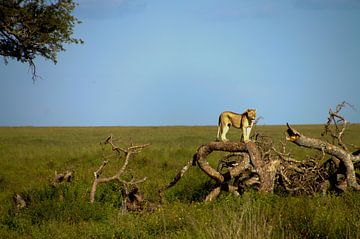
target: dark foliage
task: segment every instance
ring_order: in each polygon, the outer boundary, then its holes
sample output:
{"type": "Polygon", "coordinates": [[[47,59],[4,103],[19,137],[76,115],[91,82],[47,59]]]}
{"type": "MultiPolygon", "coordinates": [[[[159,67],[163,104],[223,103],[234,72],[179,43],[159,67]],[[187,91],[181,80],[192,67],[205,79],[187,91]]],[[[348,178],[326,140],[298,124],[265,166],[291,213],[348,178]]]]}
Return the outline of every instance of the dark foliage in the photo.
{"type": "Polygon", "coordinates": [[[77,18],[71,15],[77,4],[72,0],[0,0],[0,53],[4,58],[6,64],[9,58],[25,63],[28,63],[32,71],[33,79],[37,78],[34,60],[37,56],[41,56],[52,61],[56,64],[57,60],[57,53],[64,50],[64,44],[79,43],[83,43],[82,39],[77,39],[72,37],[74,26],[80,22],[77,18]]]}

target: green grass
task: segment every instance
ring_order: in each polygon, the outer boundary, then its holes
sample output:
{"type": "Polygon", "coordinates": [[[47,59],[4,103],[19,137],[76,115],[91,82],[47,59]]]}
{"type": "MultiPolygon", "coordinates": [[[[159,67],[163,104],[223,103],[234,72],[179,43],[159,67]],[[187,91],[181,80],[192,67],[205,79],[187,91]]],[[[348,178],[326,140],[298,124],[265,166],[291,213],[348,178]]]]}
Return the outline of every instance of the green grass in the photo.
{"type": "MultiPolygon", "coordinates": [[[[23,127],[17,128],[5,127],[0,129],[0,238],[360,238],[360,193],[350,192],[341,195],[309,196],[294,197],[248,192],[238,198],[224,193],[214,202],[208,204],[202,201],[213,183],[199,168],[193,166],[177,185],[165,192],[165,199],[162,206],[154,209],[150,204],[141,212],[129,212],[122,215],[120,189],[116,184],[99,185],[94,205],[89,205],[89,193],[93,178],[93,173],[103,161],[103,152],[99,144],[111,133],[120,145],[151,143],[129,163],[129,170],[136,178],[149,177],[140,187],[148,201],[157,204],[159,199],[157,193],[159,188],[170,181],[186,162],[190,160],[199,146],[215,139],[217,130],[215,126],[191,127],[180,127],[23,127]],[[72,183],[54,188],[51,183],[55,171],[61,172],[66,170],[75,170],[75,179],[72,183]],[[29,206],[22,210],[15,209],[11,199],[14,193],[20,193],[30,201],[29,206]]],[[[271,137],[279,147],[279,141],[284,139],[285,126],[257,126],[255,130],[271,137]]],[[[348,143],[360,146],[360,124],[350,125],[345,137],[348,143]]],[[[308,136],[320,138],[323,127],[316,125],[304,125],[294,127],[308,136]]],[[[314,150],[303,149],[289,143],[286,146],[295,157],[301,159],[307,154],[317,154],[314,150]]],[[[104,169],[104,176],[112,175],[119,167],[119,160],[112,160],[104,169]]],[[[228,136],[231,140],[238,140],[241,132],[231,129],[228,136]]],[[[215,164],[220,153],[212,155],[210,163],[215,164]]]]}

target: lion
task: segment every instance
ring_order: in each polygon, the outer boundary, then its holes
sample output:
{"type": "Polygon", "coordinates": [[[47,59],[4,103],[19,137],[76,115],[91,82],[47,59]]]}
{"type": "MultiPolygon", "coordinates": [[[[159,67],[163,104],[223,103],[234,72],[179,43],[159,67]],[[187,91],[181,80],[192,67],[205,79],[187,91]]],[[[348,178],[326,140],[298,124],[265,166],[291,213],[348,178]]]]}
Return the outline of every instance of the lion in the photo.
{"type": "Polygon", "coordinates": [[[242,129],[243,132],[242,139],[246,142],[250,141],[249,137],[256,117],[256,109],[247,109],[244,113],[240,114],[228,111],[222,112],[219,117],[218,128],[217,138],[218,142],[220,140],[224,142],[229,140],[226,137],[227,132],[228,132],[230,127],[232,126],[236,128],[242,129]]]}

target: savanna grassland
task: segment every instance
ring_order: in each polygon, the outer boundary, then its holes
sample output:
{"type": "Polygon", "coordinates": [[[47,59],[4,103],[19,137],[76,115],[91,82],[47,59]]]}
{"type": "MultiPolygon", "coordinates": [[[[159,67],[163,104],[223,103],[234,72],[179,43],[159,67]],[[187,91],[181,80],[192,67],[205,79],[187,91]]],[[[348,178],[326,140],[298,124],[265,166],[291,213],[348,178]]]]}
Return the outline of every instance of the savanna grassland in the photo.
{"type": "MultiPolygon", "coordinates": [[[[239,197],[224,193],[215,201],[210,203],[202,202],[213,183],[198,167],[192,167],[178,184],[166,191],[162,206],[159,207],[158,189],[172,180],[185,163],[190,160],[199,146],[215,139],[217,130],[215,126],[181,127],[168,127],[4,127],[0,129],[0,238],[7,238],[360,238],[360,192],[349,192],[338,194],[303,196],[292,196],[280,194],[261,194],[253,191],[247,192],[239,197]],[[107,138],[111,133],[116,139],[115,143],[122,147],[134,144],[150,143],[150,145],[130,161],[125,177],[148,178],[140,187],[145,196],[147,203],[142,211],[122,213],[120,186],[114,183],[99,185],[93,206],[89,202],[89,195],[92,182],[94,178],[93,174],[104,160],[103,155],[112,152],[109,148],[102,149],[99,143],[107,138]],[[73,169],[76,178],[70,183],[62,184],[57,187],[51,185],[55,171],[60,172],[73,169]],[[15,193],[21,194],[29,202],[26,208],[18,209],[14,206],[12,198],[15,193]]],[[[279,140],[284,140],[285,126],[257,126],[255,131],[271,137],[279,148],[279,140]]],[[[345,134],[345,142],[360,146],[360,124],[354,124],[349,126],[345,134]]],[[[301,148],[288,142],[287,148],[295,158],[300,159],[319,152],[301,148]]],[[[317,125],[294,126],[305,135],[319,138],[324,127],[317,125]]],[[[102,174],[108,176],[113,175],[121,165],[121,159],[112,158],[102,174]]],[[[239,140],[240,131],[231,129],[228,137],[233,140],[239,140]]],[[[215,165],[218,154],[214,153],[209,162],[215,165]]]]}

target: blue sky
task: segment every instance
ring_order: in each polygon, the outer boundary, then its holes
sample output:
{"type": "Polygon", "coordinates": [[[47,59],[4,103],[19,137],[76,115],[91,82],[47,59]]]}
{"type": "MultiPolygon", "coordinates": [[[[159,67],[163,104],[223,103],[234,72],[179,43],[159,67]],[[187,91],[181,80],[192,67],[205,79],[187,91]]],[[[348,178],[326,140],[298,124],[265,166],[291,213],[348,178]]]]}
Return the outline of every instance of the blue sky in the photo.
{"type": "Polygon", "coordinates": [[[259,116],[263,117],[259,124],[309,124],[326,122],[328,110],[344,100],[354,105],[358,110],[346,109],[342,112],[350,122],[360,123],[360,0],[199,0],[195,1],[185,0],[80,0],[75,15],[83,22],[75,28],[75,36],[84,40],[85,45],[68,45],[65,52],[58,54],[58,65],[40,58],[36,60],[38,73],[43,79],[33,83],[28,66],[11,60],[8,65],[0,64],[0,126],[78,126],[113,125],[215,125],[221,112],[227,110],[241,112],[248,108],[256,108],[259,116]]]}

